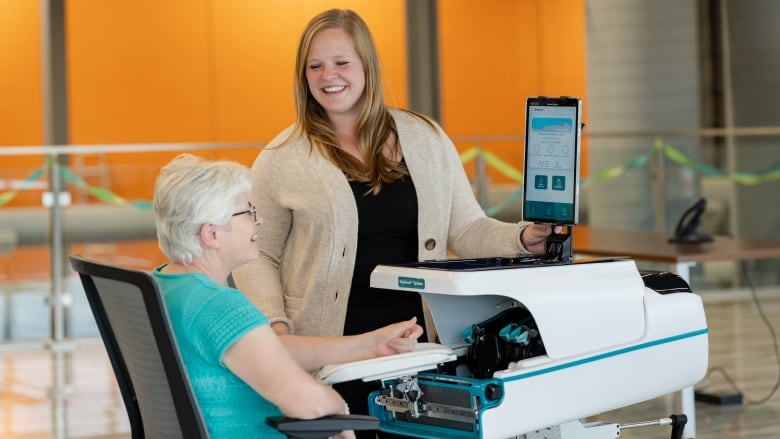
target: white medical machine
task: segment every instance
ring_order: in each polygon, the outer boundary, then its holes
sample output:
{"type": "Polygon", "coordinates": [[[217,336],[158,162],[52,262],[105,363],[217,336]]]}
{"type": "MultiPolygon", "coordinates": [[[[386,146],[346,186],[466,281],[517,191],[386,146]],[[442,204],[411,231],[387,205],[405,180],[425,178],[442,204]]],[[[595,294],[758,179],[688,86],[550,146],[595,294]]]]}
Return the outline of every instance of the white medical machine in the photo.
{"type": "Polygon", "coordinates": [[[439,343],[423,343],[411,353],[325,367],[319,372],[321,381],[332,383],[357,379],[382,381],[382,390],[369,396],[370,413],[380,419],[380,430],[418,438],[502,439],[507,438],[616,438],[622,428],[651,425],[672,425],[672,438],[680,437],[687,418],[683,414],[646,422],[620,425],[606,422],[583,422],[584,418],[690,387],[704,377],[708,362],[708,329],[700,297],[690,292],[688,285],[673,273],[640,273],[632,259],[574,259],[550,262],[531,258],[491,258],[438,261],[376,267],[371,278],[372,287],[419,292],[433,315],[439,343]]]}

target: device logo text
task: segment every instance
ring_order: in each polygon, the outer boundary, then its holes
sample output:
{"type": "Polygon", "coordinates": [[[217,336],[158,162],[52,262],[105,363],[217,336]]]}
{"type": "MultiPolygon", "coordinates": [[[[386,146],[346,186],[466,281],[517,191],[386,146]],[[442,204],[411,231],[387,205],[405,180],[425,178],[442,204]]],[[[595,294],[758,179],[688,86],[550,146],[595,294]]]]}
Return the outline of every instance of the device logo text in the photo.
{"type": "Polygon", "coordinates": [[[424,289],[425,287],[425,279],[406,277],[398,277],[398,286],[403,288],[407,288],[424,289]]]}

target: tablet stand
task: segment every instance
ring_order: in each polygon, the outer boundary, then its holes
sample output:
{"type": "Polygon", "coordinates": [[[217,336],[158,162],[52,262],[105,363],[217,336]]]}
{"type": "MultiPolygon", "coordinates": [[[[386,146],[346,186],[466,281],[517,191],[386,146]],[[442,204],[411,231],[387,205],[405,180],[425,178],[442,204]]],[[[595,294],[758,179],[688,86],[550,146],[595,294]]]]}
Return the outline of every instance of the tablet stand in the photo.
{"type": "Polygon", "coordinates": [[[569,262],[572,258],[572,228],[570,225],[565,233],[552,233],[547,239],[545,243],[545,251],[542,262],[569,262]]]}

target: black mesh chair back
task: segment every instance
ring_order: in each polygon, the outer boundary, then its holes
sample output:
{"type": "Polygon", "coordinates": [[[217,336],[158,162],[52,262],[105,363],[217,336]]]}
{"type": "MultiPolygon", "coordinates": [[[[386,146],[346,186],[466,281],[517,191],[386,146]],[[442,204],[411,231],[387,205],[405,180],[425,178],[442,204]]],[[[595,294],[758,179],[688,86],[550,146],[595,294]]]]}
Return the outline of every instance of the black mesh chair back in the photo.
{"type": "Polygon", "coordinates": [[[79,275],[114,371],[129,418],[131,431],[133,439],[148,438],[161,439],[185,438],[189,439],[208,438],[208,433],[184,368],[157,283],[148,273],[101,263],[75,255],[69,255],[71,266],[79,275]]]}

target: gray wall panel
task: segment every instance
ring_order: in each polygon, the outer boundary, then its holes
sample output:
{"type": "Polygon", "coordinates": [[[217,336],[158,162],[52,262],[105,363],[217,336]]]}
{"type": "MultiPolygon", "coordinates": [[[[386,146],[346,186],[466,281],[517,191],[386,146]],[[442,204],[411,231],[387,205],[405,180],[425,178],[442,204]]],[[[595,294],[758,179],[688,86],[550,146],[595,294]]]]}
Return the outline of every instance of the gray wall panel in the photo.
{"type": "MultiPolygon", "coordinates": [[[[731,66],[735,126],[780,126],[780,25],[780,2],[772,0],[727,1],[730,38],[731,66]]],[[[752,186],[736,185],[737,234],[746,238],[780,240],[780,181],[776,181],[752,186]]],[[[770,165],[780,165],[780,137],[737,137],[734,168],[739,171],[756,172],[766,171],[770,165]]],[[[751,264],[758,269],[752,271],[754,280],[759,283],[780,283],[780,261],[764,261],[751,264]]]]}
{"type": "MultiPolygon", "coordinates": [[[[587,87],[588,129],[594,132],[617,131],[657,131],[698,129],[701,123],[698,48],[697,12],[695,0],[588,0],[586,9],[587,31],[587,87]]],[[[690,191],[674,190],[676,186],[696,186],[690,173],[671,166],[655,188],[652,183],[657,174],[646,167],[629,172],[612,182],[596,184],[589,192],[589,215],[593,225],[649,230],[671,229],[676,218],[693,195],[690,191]],[[660,207],[667,212],[658,224],[654,214],[654,196],[665,191],[666,202],[660,207]]],[[[594,139],[589,141],[591,173],[618,165],[648,150],[653,144],[653,138],[594,139]]],[[[680,139],[673,145],[688,154],[698,156],[698,141],[694,139],[680,139]]]]}

